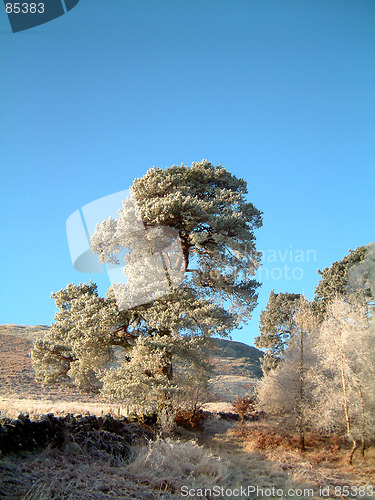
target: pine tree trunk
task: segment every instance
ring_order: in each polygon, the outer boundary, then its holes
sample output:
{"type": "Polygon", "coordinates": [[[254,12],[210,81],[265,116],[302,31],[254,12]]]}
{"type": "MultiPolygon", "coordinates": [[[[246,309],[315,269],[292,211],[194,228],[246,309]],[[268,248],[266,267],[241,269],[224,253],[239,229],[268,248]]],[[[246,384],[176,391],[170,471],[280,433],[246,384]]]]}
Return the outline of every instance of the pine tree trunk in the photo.
{"type": "MultiPolygon", "coordinates": [[[[170,394],[164,391],[158,396],[158,415],[163,413],[167,416],[173,415],[173,404],[172,399],[170,394]]],[[[164,376],[170,382],[173,378],[173,374],[172,353],[168,350],[162,359],[162,360],[158,370],[158,373],[164,376]]]]}

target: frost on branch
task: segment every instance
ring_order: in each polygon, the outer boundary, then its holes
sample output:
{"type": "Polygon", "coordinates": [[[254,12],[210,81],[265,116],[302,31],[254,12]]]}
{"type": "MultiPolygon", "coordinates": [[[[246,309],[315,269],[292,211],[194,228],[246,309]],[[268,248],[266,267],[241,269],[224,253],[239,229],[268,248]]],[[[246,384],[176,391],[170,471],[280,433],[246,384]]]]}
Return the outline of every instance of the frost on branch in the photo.
{"type": "Polygon", "coordinates": [[[133,195],[123,202],[123,208],[119,212],[119,217],[115,220],[109,219],[97,225],[95,232],[91,239],[91,248],[93,252],[99,255],[101,261],[110,264],[117,264],[122,274],[110,271],[110,277],[115,276],[113,289],[120,311],[153,301],[173,291],[184,280],[183,255],[178,233],[175,229],[163,226],[149,227],[145,226],[141,218],[135,197],[133,195]]]}

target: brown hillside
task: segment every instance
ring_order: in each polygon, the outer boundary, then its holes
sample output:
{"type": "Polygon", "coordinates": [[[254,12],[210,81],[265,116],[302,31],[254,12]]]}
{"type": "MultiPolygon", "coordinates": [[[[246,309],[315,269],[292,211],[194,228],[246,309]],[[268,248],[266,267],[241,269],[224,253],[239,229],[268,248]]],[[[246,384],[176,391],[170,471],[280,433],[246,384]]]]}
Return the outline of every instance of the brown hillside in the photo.
{"type": "Polygon", "coordinates": [[[0,398],[28,398],[40,400],[49,399],[62,399],[65,401],[94,401],[95,397],[85,395],[76,390],[64,389],[56,386],[42,387],[35,379],[30,353],[35,339],[40,337],[50,327],[40,326],[0,325],[0,398]]]}
{"type": "MultiPolygon", "coordinates": [[[[63,402],[100,402],[100,397],[87,395],[75,390],[53,386],[43,387],[35,379],[30,353],[35,339],[42,337],[50,327],[42,325],[35,326],[19,325],[0,325],[0,401],[4,403],[12,399],[27,399],[43,401],[47,400],[63,402]]],[[[212,361],[214,369],[213,382],[213,399],[217,402],[230,402],[238,395],[242,396],[252,390],[257,379],[261,373],[259,360],[261,353],[256,349],[240,342],[229,341],[220,339],[213,339],[216,347],[213,351],[212,361]]]]}

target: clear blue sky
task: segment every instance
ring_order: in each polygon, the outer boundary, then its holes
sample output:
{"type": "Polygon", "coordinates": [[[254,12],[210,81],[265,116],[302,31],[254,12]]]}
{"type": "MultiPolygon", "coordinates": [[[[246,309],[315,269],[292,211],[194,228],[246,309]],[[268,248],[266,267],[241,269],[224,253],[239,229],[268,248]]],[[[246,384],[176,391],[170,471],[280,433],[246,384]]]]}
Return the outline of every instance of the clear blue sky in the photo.
{"type": "Polygon", "coordinates": [[[257,333],[259,311],[265,307],[271,289],[312,295],[319,278],[317,271],[346,255],[350,250],[374,240],[375,138],[375,2],[363,0],[258,0],[136,0],[83,0],[67,14],[42,26],[12,34],[4,8],[0,7],[0,68],[1,268],[0,323],[50,324],[56,308],[49,294],[71,282],[98,281],[102,295],[108,286],[104,279],[74,271],[70,258],[65,229],[66,218],[76,209],[96,199],[126,189],[152,166],[163,167],[207,159],[213,163],[225,165],[229,171],[248,181],[248,199],[264,212],[264,226],[257,232],[258,248],[266,252],[258,307],[251,322],[232,338],[250,344],[257,333]]]}

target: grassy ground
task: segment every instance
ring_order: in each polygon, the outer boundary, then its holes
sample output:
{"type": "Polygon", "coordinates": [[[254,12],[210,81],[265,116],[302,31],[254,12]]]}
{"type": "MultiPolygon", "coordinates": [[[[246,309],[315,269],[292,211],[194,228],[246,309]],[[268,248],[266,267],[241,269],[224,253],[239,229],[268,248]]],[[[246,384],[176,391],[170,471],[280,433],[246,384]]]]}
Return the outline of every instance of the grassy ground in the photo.
{"type": "Polygon", "coordinates": [[[70,443],[62,451],[48,448],[42,452],[6,457],[0,460],[0,497],[5,500],[23,499],[34,500],[69,499],[75,500],[104,499],[172,499],[181,498],[181,487],[197,488],[204,484],[207,488],[224,481],[227,476],[227,465],[220,459],[192,440],[158,439],[145,445],[133,446],[131,458],[125,460],[117,459],[102,450],[98,453],[87,453],[85,447],[70,443]]]}
{"type": "Polygon", "coordinates": [[[273,423],[249,422],[242,427],[237,423],[224,431],[213,434],[208,432],[201,434],[199,442],[228,462],[230,473],[225,482],[225,487],[232,490],[248,485],[258,488],[259,498],[266,496],[274,488],[274,498],[375,498],[375,448],[367,450],[365,461],[358,453],[352,466],[347,465],[348,451],[343,443],[337,444],[338,440],[323,440],[311,435],[307,441],[307,452],[303,453],[298,450],[298,440],[287,436],[279,432],[273,423]],[[350,494],[346,494],[345,485],[350,494]]]}
{"type": "Polygon", "coordinates": [[[275,431],[274,427],[267,423],[247,423],[242,427],[237,423],[220,420],[216,415],[206,421],[204,430],[193,433],[179,428],[173,438],[155,441],[134,448],[131,458],[126,461],[117,459],[104,452],[94,455],[90,454],[81,446],[70,444],[62,452],[48,448],[41,452],[3,458],[0,462],[0,474],[3,484],[0,488],[0,497],[6,499],[44,500],[57,499],[143,499],[210,498],[228,499],[239,498],[312,498],[317,499],[358,498],[373,499],[375,495],[374,481],[375,475],[375,449],[368,450],[365,461],[357,455],[352,466],[347,466],[347,450],[335,441],[325,441],[312,437],[307,440],[307,452],[303,453],[297,450],[295,440],[275,431]]]}
{"type": "MultiPolygon", "coordinates": [[[[134,449],[131,461],[125,462],[106,454],[94,457],[81,447],[72,445],[61,451],[48,448],[39,452],[4,457],[0,461],[0,498],[8,500],[93,499],[135,499],[216,498],[220,499],[239,498],[323,498],[333,499],[342,498],[375,499],[375,453],[374,449],[368,450],[365,461],[357,454],[351,467],[347,465],[347,452],[339,442],[320,440],[313,436],[309,437],[307,453],[299,453],[296,441],[282,434],[274,423],[247,423],[242,427],[234,422],[223,421],[216,415],[207,420],[203,431],[192,433],[180,429],[172,441],[159,441],[134,449]],[[182,487],[189,488],[190,495],[183,495],[182,487]],[[215,487],[210,496],[202,490],[215,487]],[[371,484],[374,489],[371,495],[371,484]]],[[[18,327],[14,337],[14,325],[6,325],[0,332],[0,412],[14,418],[22,411],[34,415],[52,412],[58,415],[67,413],[118,414],[119,408],[106,404],[95,397],[84,395],[77,391],[53,387],[43,388],[34,379],[29,353],[34,335],[42,335],[46,327],[18,327]]],[[[217,392],[223,398],[206,406],[211,411],[233,411],[229,401],[238,394],[240,378],[222,373],[218,380],[217,392]]],[[[126,408],[120,407],[121,414],[126,414],[126,408]]]]}

